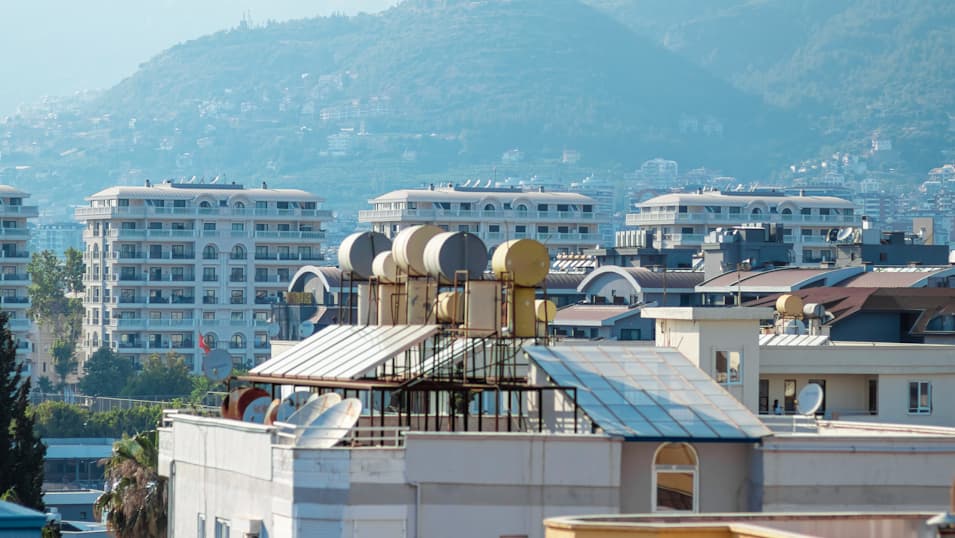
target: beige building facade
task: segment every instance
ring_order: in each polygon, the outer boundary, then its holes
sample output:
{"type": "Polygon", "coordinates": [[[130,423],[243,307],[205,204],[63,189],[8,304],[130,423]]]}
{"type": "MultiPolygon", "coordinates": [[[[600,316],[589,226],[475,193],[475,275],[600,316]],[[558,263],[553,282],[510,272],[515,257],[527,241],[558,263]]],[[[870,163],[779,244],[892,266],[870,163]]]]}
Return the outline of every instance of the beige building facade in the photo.
{"type": "Polygon", "coordinates": [[[8,316],[8,328],[17,340],[16,351],[18,361],[25,365],[24,375],[30,375],[35,378],[43,374],[42,368],[36,368],[36,336],[34,324],[27,314],[30,304],[27,289],[30,283],[30,278],[27,273],[27,266],[32,258],[27,246],[30,238],[29,220],[38,216],[38,206],[24,204],[31,194],[13,187],[0,184],[0,256],[0,304],[3,310],[8,316]]]}

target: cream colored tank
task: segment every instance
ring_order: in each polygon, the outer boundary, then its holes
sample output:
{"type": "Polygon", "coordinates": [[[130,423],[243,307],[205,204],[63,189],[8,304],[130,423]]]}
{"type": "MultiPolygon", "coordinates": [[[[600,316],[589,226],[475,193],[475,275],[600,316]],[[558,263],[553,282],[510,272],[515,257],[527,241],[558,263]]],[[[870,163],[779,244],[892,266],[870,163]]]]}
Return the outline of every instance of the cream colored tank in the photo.
{"type": "MultiPolygon", "coordinates": [[[[444,232],[431,238],[427,244],[423,254],[423,262],[428,275],[438,277],[444,284],[452,284],[458,271],[467,273],[467,279],[476,279],[481,278],[487,266],[487,249],[483,241],[476,235],[465,232],[444,232]]],[[[464,280],[463,275],[459,275],[462,281],[464,280]]]]}
{"type": "Polygon", "coordinates": [[[776,310],[781,314],[788,317],[802,317],[804,305],[802,299],[797,296],[789,294],[784,294],[779,297],[776,302],[776,310]]]}
{"type": "Polygon", "coordinates": [[[550,323],[554,321],[557,311],[556,305],[551,300],[535,299],[535,314],[537,321],[550,323]]]}
{"type": "Polygon", "coordinates": [[[515,287],[511,296],[511,301],[509,305],[510,323],[513,336],[525,338],[536,336],[536,325],[537,319],[535,313],[535,303],[536,289],[527,287],[515,287]]]}
{"type": "Polygon", "coordinates": [[[445,323],[453,323],[455,324],[462,323],[464,319],[464,294],[458,291],[448,291],[439,294],[436,305],[436,316],[439,321],[445,323]]]}
{"type": "Polygon", "coordinates": [[[416,225],[401,229],[394,238],[391,248],[396,263],[399,269],[413,276],[423,276],[427,274],[423,258],[425,249],[429,241],[435,236],[443,232],[442,228],[432,225],[416,225]]]}
{"type": "Polygon", "coordinates": [[[516,239],[500,244],[494,252],[491,263],[493,272],[497,278],[501,279],[507,274],[513,279],[515,286],[532,287],[539,285],[547,276],[549,269],[550,261],[548,251],[544,245],[534,239],[516,239]]]}
{"type": "Polygon", "coordinates": [[[372,272],[374,276],[378,278],[380,282],[388,284],[393,284],[398,282],[398,267],[394,259],[393,252],[389,250],[379,253],[374,259],[372,263],[372,272]]]}

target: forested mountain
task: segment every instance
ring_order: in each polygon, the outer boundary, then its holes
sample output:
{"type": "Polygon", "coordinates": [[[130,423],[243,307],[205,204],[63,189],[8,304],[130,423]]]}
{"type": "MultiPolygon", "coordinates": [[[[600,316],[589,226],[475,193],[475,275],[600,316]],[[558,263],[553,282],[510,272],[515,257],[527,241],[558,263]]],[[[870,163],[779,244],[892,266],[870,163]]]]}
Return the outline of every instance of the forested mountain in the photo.
{"type": "Polygon", "coordinates": [[[552,173],[566,151],[581,158],[569,175],[602,169],[621,174],[658,155],[676,159],[684,169],[705,165],[745,179],[764,179],[792,162],[832,149],[860,149],[876,128],[897,140],[909,167],[919,171],[938,163],[953,143],[948,116],[955,95],[947,78],[954,62],[947,30],[955,4],[944,2],[853,0],[847,2],[770,0],[512,0],[508,1],[408,0],[378,15],[317,18],[221,32],[173,47],[142,65],[138,71],[104,94],[52,104],[0,124],[0,181],[40,189],[47,184],[66,185],[58,194],[78,197],[117,181],[225,174],[245,182],[268,179],[321,192],[335,205],[363,206],[365,197],[395,185],[444,176],[457,181],[464,174],[552,173]]]}

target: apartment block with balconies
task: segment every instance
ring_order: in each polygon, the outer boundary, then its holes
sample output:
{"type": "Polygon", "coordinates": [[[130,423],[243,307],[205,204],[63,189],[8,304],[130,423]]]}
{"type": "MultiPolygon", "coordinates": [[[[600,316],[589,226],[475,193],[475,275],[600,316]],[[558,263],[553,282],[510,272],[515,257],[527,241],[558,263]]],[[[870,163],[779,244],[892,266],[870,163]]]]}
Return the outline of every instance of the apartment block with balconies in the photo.
{"type": "Polygon", "coordinates": [[[627,215],[626,224],[652,233],[655,247],[664,249],[694,247],[701,247],[706,235],[717,228],[752,223],[781,223],[784,227],[784,242],[793,244],[794,264],[836,260],[836,250],[830,239],[832,230],[861,226],[861,218],[856,212],[856,206],[848,200],[827,196],[793,196],[774,191],[727,192],[703,191],[691,193],[674,193],[655,197],[637,205],[638,212],[627,215]]]}
{"type": "Polygon", "coordinates": [[[582,194],[566,192],[528,191],[517,188],[477,188],[448,185],[426,189],[410,189],[393,191],[368,201],[374,209],[359,212],[359,222],[371,224],[374,230],[393,238],[404,227],[421,224],[433,224],[450,231],[464,231],[478,235],[490,249],[508,240],[522,238],[536,239],[546,245],[552,254],[579,252],[600,242],[602,228],[609,225],[610,215],[600,213],[596,200],[582,194]]]}
{"type": "Polygon", "coordinates": [[[17,340],[17,357],[24,365],[24,375],[33,375],[35,327],[27,314],[30,304],[27,292],[30,281],[26,268],[30,260],[28,219],[38,217],[38,206],[23,205],[30,194],[10,186],[0,185],[0,280],[0,306],[7,315],[9,320],[7,325],[17,340]]]}
{"type": "Polygon", "coordinates": [[[251,190],[235,184],[192,184],[168,182],[142,187],[111,187],[87,198],[90,206],[76,209],[76,218],[84,222],[86,310],[80,353],[81,361],[105,344],[127,358],[139,361],[152,354],[177,353],[196,369],[200,368],[198,338],[203,337],[211,348],[226,349],[237,365],[249,366],[266,359],[270,353],[271,305],[285,289],[298,268],[321,261],[322,223],[330,218],[330,212],[319,208],[323,199],[300,190],[257,188],[251,190]]]}

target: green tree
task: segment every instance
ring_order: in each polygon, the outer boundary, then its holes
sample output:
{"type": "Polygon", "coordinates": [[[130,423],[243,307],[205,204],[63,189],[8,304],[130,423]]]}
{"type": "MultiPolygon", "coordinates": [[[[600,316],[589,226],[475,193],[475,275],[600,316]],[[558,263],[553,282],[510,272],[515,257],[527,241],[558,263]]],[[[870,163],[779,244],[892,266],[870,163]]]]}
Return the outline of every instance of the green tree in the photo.
{"type": "Polygon", "coordinates": [[[66,291],[72,293],[79,293],[84,291],[83,278],[85,270],[85,265],[82,252],[74,248],[70,247],[65,252],[63,266],[63,277],[66,291]]]}
{"type": "Polygon", "coordinates": [[[119,440],[114,444],[112,456],[104,460],[107,488],[94,505],[98,518],[104,511],[108,529],[119,538],[161,538],[166,536],[167,518],[167,488],[166,479],[158,475],[158,432],[153,430],[119,440]]]}
{"type": "Polygon", "coordinates": [[[83,369],[83,376],[79,383],[79,389],[83,394],[91,396],[118,396],[135,374],[134,364],[128,359],[120,357],[108,347],[104,346],[95,352],[85,361],[83,369]]]}
{"type": "Polygon", "coordinates": [[[45,453],[45,448],[33,431],[34,421],[27,411],[30,386],[29,378],[22,378],[22,364],[17,364],[15,339],[7,327],[7,314],[0,312],[0,494],[7,494],[22,504],[40,510],[44,509],[42,500],[43,460],[45,453]]]}
{"type": "Polygon", "coordinates": [[[51,353],[53,360],[54,371],[59,379],[59,384],[61,389],[65,389],[67,377],[71,374],[75,373],[78,363],[75,356],[75,343],[66,340],[56,339],[51,347],[51,353]]]}
{"type": "Polygon", "coordinates": [[[26,270],[32,281],[27,290],[31,303],[28,314],[45,327],[55,330],[62,336],[65,331],[65,340],[75,345],[81,332],[83,311],[82,297],[66,297],[66,291],[82,291],[82,272],[84,268],[81,259],[77,262],[75,253],[70,255],[69,266],[49,250],[33,254],[26,270]],[[75,289],[77,277],[80,279],[79,289],[75,289]],[[78,277],[75,271],[79,271],[78,277]]]}
{"type": "Polygon", "coordinates": [[[58,401],[46,401],[35,406],[30,410],[36,425],[37,433],[43,438],[67,438],[88,437],[87,423],[90,416],[90,412],[80,406],[58,401]]]}
{"type": "Polygon", "coordinates": [[[162,415],[162,407],[158,405],[139,406],[123,409],[115,409],[99,412],[91,412],[78,405],[55,401],[46,401],[32,407],[30,412],[35,424],[36,431],[42,438],[70,438],[87,437],[120,438],[124,435],[131,435],[148,430],[155,429],[162,415]]]}
{"type": "Polygon", "coordinates": [[[188,396],[193,390],[192,375],[180,356],[170,353],[164,357],[154,354],[147,358],[142,370],[130,380],[122,392],[123,396],[134,398],[151,398],[164,399],[188,396]]]}
{"type": "Polygon", "coordinates": [[[49,378],[45,376],[38,377],[37,388],[40,393],[45,394],[49,394],[55,392],[55,386],[49,378]]]}

